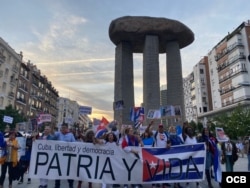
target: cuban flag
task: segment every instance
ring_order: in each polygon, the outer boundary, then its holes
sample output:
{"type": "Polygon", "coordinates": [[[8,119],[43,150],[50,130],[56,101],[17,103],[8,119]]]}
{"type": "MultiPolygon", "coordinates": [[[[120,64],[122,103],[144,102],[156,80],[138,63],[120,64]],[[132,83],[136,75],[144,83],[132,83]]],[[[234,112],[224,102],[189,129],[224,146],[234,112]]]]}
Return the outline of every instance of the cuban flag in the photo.
{"type": "Polygon", "coordinates": [[[97,131],[107,128],[107,127],[109,123],[109,121],[104,117],[103,116],[97,128],[97,131]]]}
{"type": "Polygon", "coordinates": [[[220,152],[216,143],[215,140],[209,139],[209,141],[212,145],[214,149],[213,164],[214,168],[213,166],[215,177],[215,181],[217,182],[221,182],[222,178],[222,172],[220,162],[220,152]]]}
{"type": "Polygon", "coordinates": [[[142,148],[142,152],[141,157],[143,160],[143,174],[142,176],[143,182],[160,183],[168,182],[171,183],[178,182],[194,182],[201,181],[205,179],[205,168],[206,152],[204,143],[199,143],[201,144],[187,145],[173,146],[169,149],[163,148],[142,148]]]}
{"type": "Polygon", "coordinates": [[[137,122],[143,122],[144,120],[144,108],[142,107],[132,107],[130,110],[130,120],[136,123],[137,122]]]}
{"type": "Polygon", "coordinates": [[[108,129],[106,128],[102,129],[101,129],[96,132],[95,137],[98,138],[102,138],[108,131],[108,129]]]}

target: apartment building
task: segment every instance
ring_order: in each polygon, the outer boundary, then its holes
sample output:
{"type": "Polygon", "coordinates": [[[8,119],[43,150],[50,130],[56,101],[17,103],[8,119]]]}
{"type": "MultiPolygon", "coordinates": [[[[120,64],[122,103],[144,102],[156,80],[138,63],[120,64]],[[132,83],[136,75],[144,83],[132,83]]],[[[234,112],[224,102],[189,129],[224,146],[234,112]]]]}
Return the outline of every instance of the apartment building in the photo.
{"type": "Polygon", "coordinates": [[[42,75],[40,70],[33,64],[29,62],[21,64],[20,72],[18,80],[18,86],[16,96],[15,106],[18,111],[22,114],[29,119],[33,119],[37,118],[41,114],[51,114],[52,119],[52,123],[55,124],[57,120],[57,100],[59,96],[58,91],[53,87],[51,82],[47,78],[46,76],[42,75]]]}
{"type": "Polygon", "coordinates": [[[184,101],[185,115],[187,121],[193,121],[197,122],[198,120],[198,116],[211,110],[211,99],[210,90],[209,75],[207,71],[208,69],[208,60],[207,56],[204,56],[199,62],[199,63],[194,66],[193,69],[192,73],[190,73],[185,79],[184,77],[183,81],[184,101]]]}
{"type": "Polygon", "coordinates": [[[15,96],[17,88],[18,78],[20,66],[22,62],[22,57],[23,59],[22,53],[18,54],[0,37],[0,109],[4,110],[6,106],[10,105],[14,106],[15,100],[15,96]]]}
{"type": "Polygon", "coordinates": [[[22,52],[18,54],[0,37],[0,109],[4,110],[6,106],[11,105],[21,114],[28,119],[32,119],[37,117],[41,113],[48,113],[52,115],[52,123],[55,123],[57,118],[57,99],[59,96],[57,90],[53,87],[51,82],[44,76],[38,68],[29,61],[25,63],[23,60],[23,56],[22,52]]]}
{"type": "Polygon", "coordinates": [[[60,127],[63,122],[68,123],[71,128],[75,123],[79,123],[79,104],[75,101],[73,101],[67,98],[61,97],[59,97],[57,106],[58,110],[57,127],[60,127]]]}
{"type": "Polygon", "coordinates": [[[91,123],[92,125],[91,120],[88,116],[87,114],[79,114],[79,120],[78,118],[79,122],[78,120],[79,126],[82,130],[89,128],[91,128],[91,123]]]}
{"type": "Polygon", "coordinates": [[[250,22],[243,22],[240,26],[231,33],[230,33],[214,47],[209,55],[209,60],[211,65],[216,65],[211,67],[210,71],[211,77],[214,72],[218,75],[218,80],[212,84],[217,90],[215,95],[212,95],[213,109],[225,107],[238,102],[250,99],[250,66],[249,62],[247,58],[249,54],[250,40],[250,22]],[[215,54],[215,56],[211,56],[210,54],[215,54]]]}
{"type": "Polygon", "coordinates": [[[185,108],[187,120],[191,119],[191,116],[196,116],[189,112],[197,110],[196,119],[202,120],[205,116],[208,119],[219,113],[231,111],[240,103],[244,106],[250,106],[250,55],[250,21],[241,23],[233,32],[227,34],[218,44],[217,43],[207,55],[207,62],[203,59],[204,64],[200,62],[194,66],[194,71],[189,76],[184,79],[185,108]],[[203,77],[204,81],[207,90],[202,90],[203,77]],[[207,75],[202,76],[201,69],[207,75]],[[190,87],[190,92],[188,92],[188,87],[190,87]]]}

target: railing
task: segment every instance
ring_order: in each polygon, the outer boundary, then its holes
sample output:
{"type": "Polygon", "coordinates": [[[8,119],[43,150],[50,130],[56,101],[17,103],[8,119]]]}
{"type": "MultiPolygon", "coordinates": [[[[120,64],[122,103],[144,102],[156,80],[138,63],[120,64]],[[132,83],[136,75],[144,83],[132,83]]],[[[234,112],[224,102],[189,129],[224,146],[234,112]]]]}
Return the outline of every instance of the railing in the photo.
{"type": "Polygon", "coordinates": [[[218,66],[217,68],[218,72],[222,71],[223,70],[229,66],[230,65],[236,62],[241,59],[246,59],[246,56],[241,54],[239,55],[237,55],[233,57],[233,58],[228,61],[226,61],[218,66]]]}
{"type": "Polygon", "coordinates": [[[250,95],[248,95],[234,99],[230,101],[226,101],[225,103],[222,103],[222,107],[228,106],[233,104],[238,103],[242,101],[250,100],[250,95]]]}
{"type": "Polygon", "coordinates": [[[233,50],[238,46],[244,46],[242,43],[238,42],[235,43],[229,47],[224,49],[221,53],[218,53],[215,57],[215,61],[217,61],[233,50]]]}
{"type": "Polygon", "coordinates": [[[246,68],[242,68],[238,70],[229,74],[230,75],[225,76],[221,79],[219,79],[219,83],[221,83],[236,75],[242,72],[248,72],[246,68]]]}

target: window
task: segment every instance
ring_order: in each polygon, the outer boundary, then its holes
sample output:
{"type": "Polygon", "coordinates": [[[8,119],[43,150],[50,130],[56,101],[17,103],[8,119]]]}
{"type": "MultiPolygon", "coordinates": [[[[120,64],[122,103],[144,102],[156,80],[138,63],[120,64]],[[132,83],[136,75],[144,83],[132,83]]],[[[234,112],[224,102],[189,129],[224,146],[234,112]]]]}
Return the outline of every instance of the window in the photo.
{"type": "Polygon", "coordinates": [[[4,82],[2,86],[2,91],[5,92],[6,90],[6,83],[4,82]]]}
{"type": "Polygon", "coordinates": [[[200,69],[200,74],[204,74],[204,69],[200,69]]]}
{"type": "Polygon", "coordinates": [[[5,70],[4,77],[7,78],[9,73],[9,69],[7,67],[5,70]]]}
{"type": "Polygon", "coordinates": [[[0,97],[0,106],[2,107],[3,106],[4,98],[5,97],[0,97]]]}

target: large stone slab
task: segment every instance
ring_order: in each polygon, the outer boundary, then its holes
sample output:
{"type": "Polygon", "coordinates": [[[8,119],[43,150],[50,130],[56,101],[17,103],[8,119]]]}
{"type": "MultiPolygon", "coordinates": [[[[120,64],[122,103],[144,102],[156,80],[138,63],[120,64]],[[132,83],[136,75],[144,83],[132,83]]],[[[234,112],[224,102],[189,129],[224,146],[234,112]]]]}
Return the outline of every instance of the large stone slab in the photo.
{"type": "Polygon", "coordinates": [[[144,16],[126,16],[115,19],[111,23],[109,29],[109,36],[112,42],[117,45],[122,41],[126,41],[131,43],[134,53],[142,53],[144,48],[145,36],[148,35],[155,35],[159,37],[159,53],[166,53],[166,43],[169,41],[178,41],[180,49],[181,48],[185,47],[190,44],[194,41],[194,33],[186,26],[182,23],[178,21],[165,18],[150,17],[144,16]]]}

